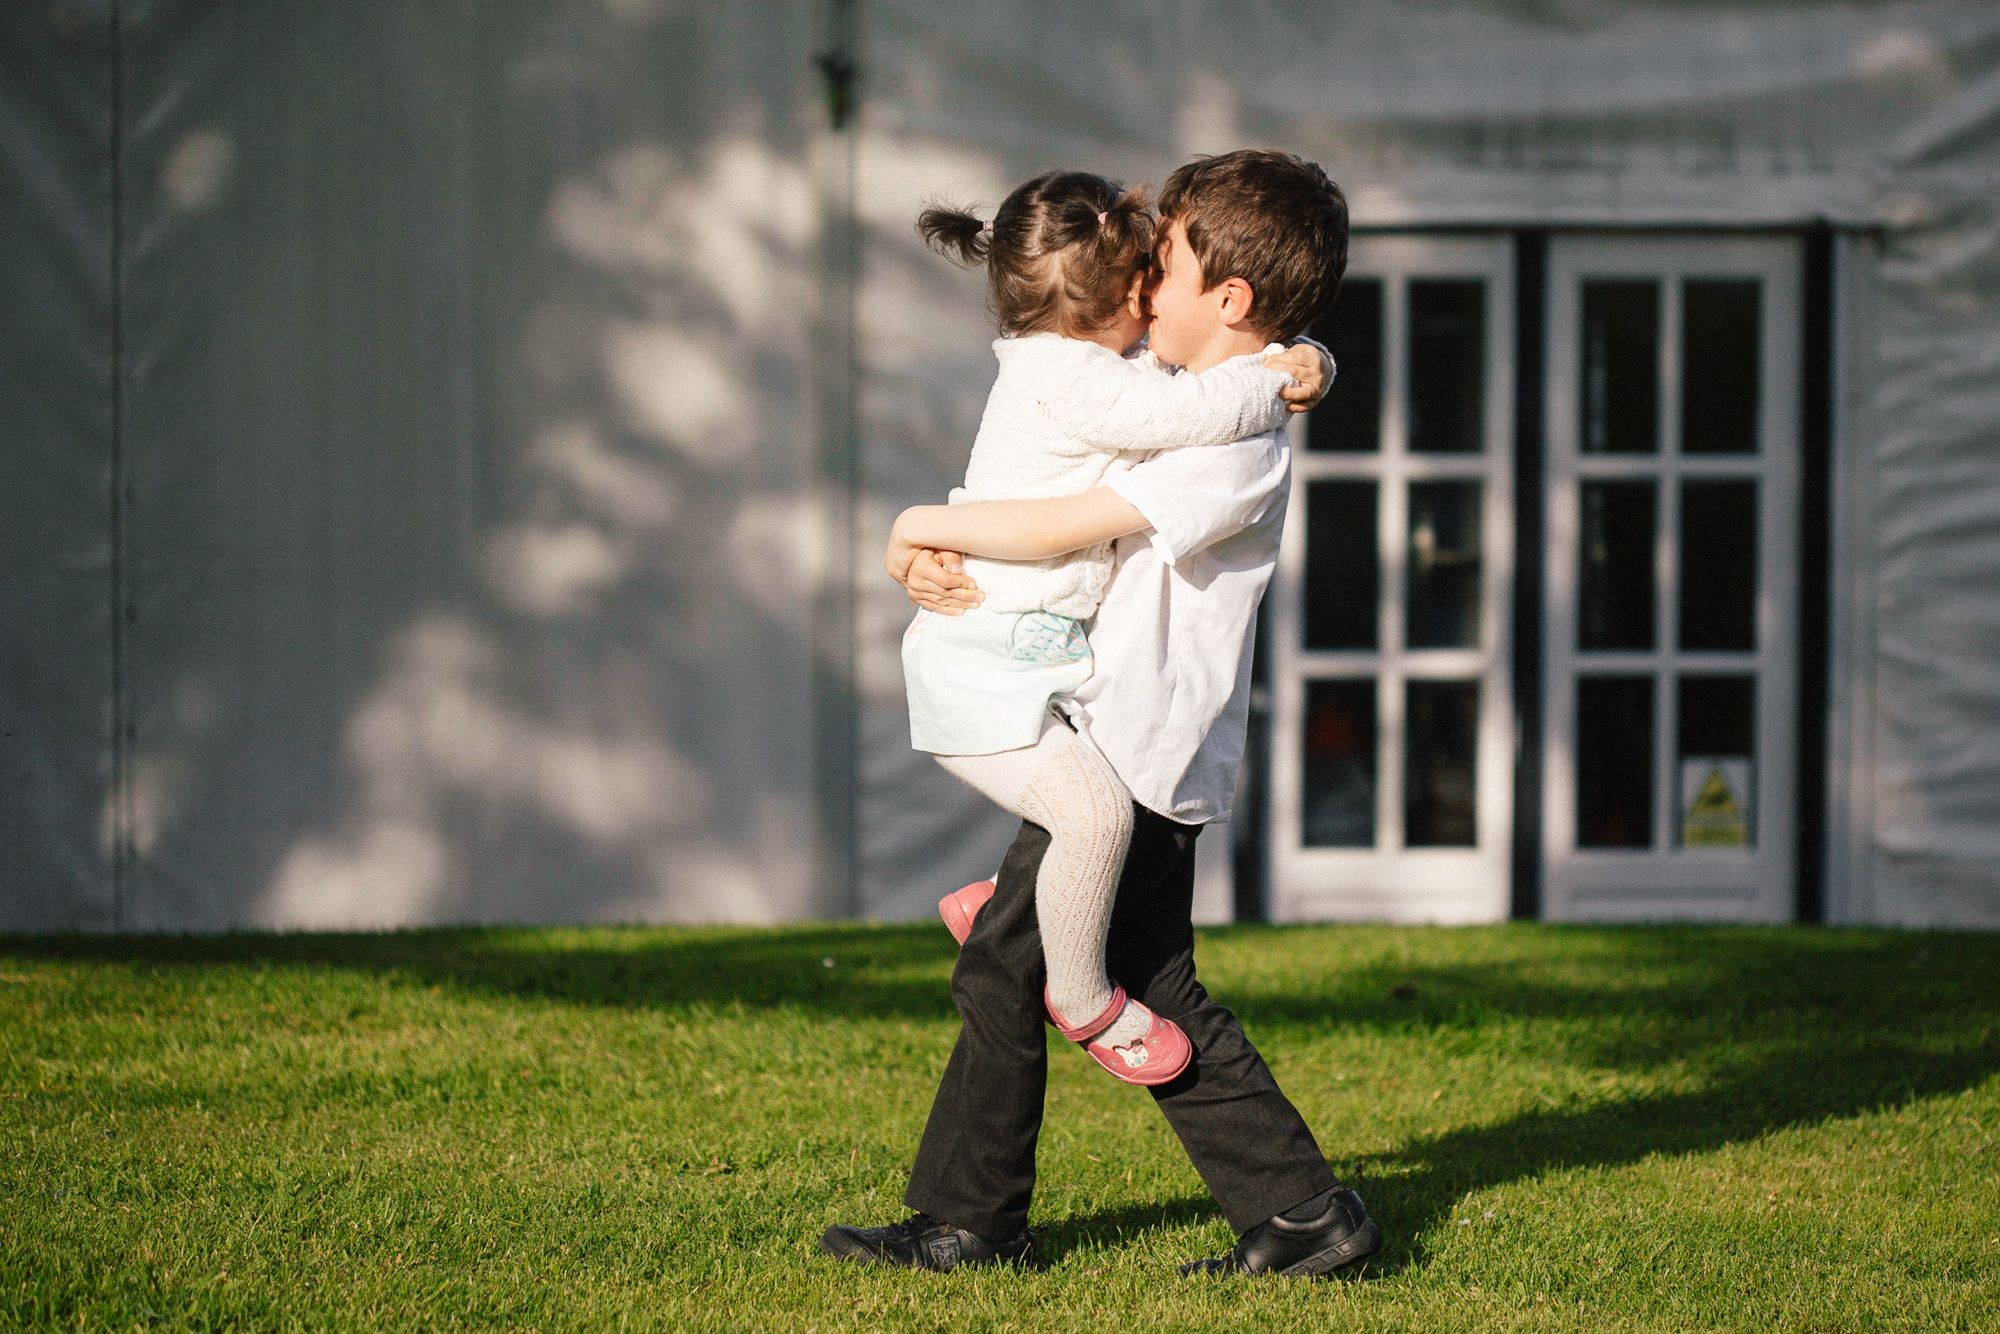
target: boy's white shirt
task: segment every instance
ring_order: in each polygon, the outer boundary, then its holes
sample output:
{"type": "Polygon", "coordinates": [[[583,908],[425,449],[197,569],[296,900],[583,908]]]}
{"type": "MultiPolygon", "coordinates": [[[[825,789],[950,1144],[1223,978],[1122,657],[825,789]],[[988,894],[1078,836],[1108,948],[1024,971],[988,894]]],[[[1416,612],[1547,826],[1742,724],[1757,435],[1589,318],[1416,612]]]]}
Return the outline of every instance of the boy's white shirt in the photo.
{"type": "Polygon", "coordinates": [[[1117,541],[1113,574],[1088,633],[1096,668],[1074,698],[1071,715],[1089,735],[1142,806],[1175,820],[1195,824],[1228,819],[1247,736],[1252,646],[1258,607],[1275,568],[1289,493],[1291,456],[1286,429],[1282,427],[1224,445],[1195,446],[1153,455],[1127,470],[1110,472],[1101,481],[1141,512],[1152,529],[1117,541]]]}

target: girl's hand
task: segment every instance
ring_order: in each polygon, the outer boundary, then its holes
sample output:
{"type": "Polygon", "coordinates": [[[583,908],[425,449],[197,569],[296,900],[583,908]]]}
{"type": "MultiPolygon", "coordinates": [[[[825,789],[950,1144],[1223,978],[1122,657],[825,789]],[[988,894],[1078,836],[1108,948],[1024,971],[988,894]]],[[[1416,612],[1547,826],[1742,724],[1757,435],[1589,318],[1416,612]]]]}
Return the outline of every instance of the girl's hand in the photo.
{"type": "Polygon", "coordinates": [[[1299,383],[1281,390],[1279,395],[1292,413],[1302,413],[1310,410],[1323,398],[1333,377],[1334,368],[1331,357],[1315,344],[1308,342],[1293,343],[1284,353],[1271,354],[1264,359],[1265,366],[1292,375],[1299,383]]]}

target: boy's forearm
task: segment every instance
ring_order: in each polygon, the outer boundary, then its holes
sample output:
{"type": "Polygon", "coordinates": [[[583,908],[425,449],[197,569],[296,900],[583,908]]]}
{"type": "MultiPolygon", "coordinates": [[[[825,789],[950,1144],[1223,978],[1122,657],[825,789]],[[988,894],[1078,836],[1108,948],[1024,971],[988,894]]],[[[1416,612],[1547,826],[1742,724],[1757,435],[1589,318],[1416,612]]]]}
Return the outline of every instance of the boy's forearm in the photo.
{"type": "Polygon", "coordinates": [[[955,551],[993,559],[1030,560],[1050,558],[1142,530],[1150,526],[1142,514],[1113,490],[1098,488],[1080,495],[1040,500],[977,501],[953,505],[916,506],[903,512],[896,522],[894,536],[909,546],[955,551]]]}

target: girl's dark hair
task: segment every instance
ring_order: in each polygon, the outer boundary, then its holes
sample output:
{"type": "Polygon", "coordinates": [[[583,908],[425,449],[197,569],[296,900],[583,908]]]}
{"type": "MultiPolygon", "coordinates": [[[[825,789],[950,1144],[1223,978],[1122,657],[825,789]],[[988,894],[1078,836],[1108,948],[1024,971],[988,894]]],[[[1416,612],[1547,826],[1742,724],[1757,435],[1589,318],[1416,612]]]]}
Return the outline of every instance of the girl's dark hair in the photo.
{"type": "Polygon", "coordinates": [[[1046,332],[1082,337],[1111,325],[1127,296],[1134,276],[1150,262],[1156,223],[1143,192],[1090,173],[1063,171],[1040,175],[1010,192],[988,225],[966,210],[932,204],[919,215],[917,227],[932,248],[968,266],[983,263],[987,267],[991,307],[1002,332],[1017,335],[1046,332]]]}

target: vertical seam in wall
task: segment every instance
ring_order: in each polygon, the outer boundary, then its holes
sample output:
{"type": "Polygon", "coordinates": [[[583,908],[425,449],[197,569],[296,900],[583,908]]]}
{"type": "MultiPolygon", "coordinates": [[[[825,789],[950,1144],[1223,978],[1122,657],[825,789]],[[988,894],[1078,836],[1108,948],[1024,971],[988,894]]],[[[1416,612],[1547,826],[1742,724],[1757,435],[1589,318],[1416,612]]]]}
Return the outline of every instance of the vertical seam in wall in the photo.
{"type": "MultiPolygon", "coordinates": [[[[863,913],[858,805],[858,613],[854,560],[857,519],[861,503],[857,405],[859,386],[858,323],[860,236],[857,209],[860,95],[859,73],[855,74],[841,163],[844,182],[842,223],[843,235],[840,316],[844,333],[842,364],[843,438],[840,449],[844,489],[841,537],[837,567],[841,597],[840,625],[844,667],[835,681],[841,692],[839,750],[844,759],[845,777],[841,797],[847,917],[859,917],[863,913]]],[[[859,0],[842,0],[845,16],[843,43],[851,58],[859,64],[859,0]]]]}
{"type": "Polygon", "coordinates": [[[113,0],[109,8],[109,143],[108,300],[110,437],[109,441],[110,559],[111,816],[112,928],[125,929],[131,857],[130,713],[126,677],[126,639],[127,591],[124,432],[123,262],[124,82],[121,0],[113,0]]]}
{"type": "MultiPolygon", "coordinates": [[[[817,900],[820,911],[852,918],[862,913],[856,768],[859,756],[856,677],[858,668],[854,546],[860,491],[855,414],[858,373],[855,340],[859,259],[855,207],[858,101],[852,96],[843,124],[835,124],[826,101],[815,99],[821,246],[816,282],[818,387],[816,480],[823,560],[810,632],[815,714],[813,763],[817,900]]],[[[852,64],[857,60],[857,0],[826,0],[815,59],[852,64]]]]}

